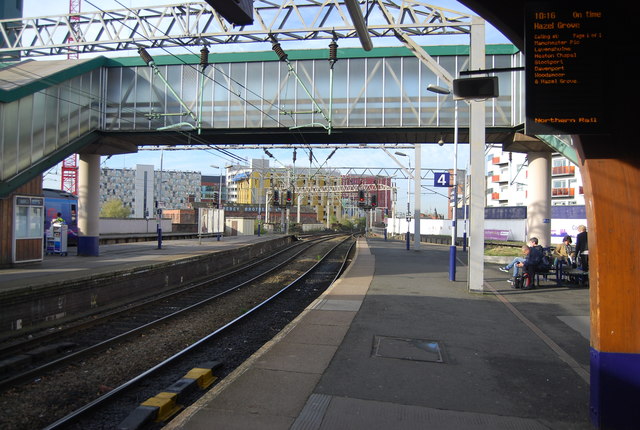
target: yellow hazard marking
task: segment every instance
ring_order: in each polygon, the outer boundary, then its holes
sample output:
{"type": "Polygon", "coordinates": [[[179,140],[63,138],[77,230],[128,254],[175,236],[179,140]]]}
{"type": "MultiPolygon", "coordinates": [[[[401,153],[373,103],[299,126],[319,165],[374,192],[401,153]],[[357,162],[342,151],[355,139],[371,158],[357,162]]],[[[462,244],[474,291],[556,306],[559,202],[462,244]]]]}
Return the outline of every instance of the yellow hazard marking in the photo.
{"type": "Polygon", "coordinates": [[[213,375],[212,370],[203,368],[192,368],[183,378],[190,379],[195,379],[201,389],[205,389],[212,385],[216,381],[217,377],[213,375]]]}
{"type": "Polygon", "coordinates": [[[158,412],[155,419],[156,422],[160,422],[165,421],[174,415],[182,409],[182,406],[176,404],[177,397],[176,393],[162,392],[140,404],[143,406],[158,407],[158,412]]]}

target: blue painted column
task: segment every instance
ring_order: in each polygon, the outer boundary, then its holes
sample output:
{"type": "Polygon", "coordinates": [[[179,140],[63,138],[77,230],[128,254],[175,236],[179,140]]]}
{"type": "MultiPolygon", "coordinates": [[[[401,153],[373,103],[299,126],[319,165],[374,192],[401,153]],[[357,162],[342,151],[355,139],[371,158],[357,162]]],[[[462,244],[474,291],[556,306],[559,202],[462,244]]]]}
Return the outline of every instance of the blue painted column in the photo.
{"type": "Polygon", "coordinates": [[[99,223],[100,201],[100,155],[94,154],[80,154],[79,159],[78,182],[78,248],[77,252],[79,256],[99,256],[99,223]]]}

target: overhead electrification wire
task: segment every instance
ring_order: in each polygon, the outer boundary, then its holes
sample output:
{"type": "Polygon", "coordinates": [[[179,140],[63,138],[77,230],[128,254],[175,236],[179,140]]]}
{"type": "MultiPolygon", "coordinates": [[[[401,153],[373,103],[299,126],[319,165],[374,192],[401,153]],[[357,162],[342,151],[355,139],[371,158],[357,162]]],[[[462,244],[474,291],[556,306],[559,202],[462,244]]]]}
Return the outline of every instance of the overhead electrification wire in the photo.
{"type": "MultiPolygon", "coordinates": [[[[220,148],[211,144],[205,140],[182,131],[178,130],[176,132],[209,147],[214,150],[224,154],[238,162],[247,162],[246,158],[238,156],[225,149],[220,148]]],[[[70,93],[93,100],[99,103],[117,103],[116,101],[110,100],[100,96],[96,97],[97,95],[70,85],[69,86],[59,87],[70,93]]],[[[42,82],[53,87],[62,85],[61,83],[31,71],[27,71],[16,68],[12,72],[26,78],[37,78],[42,82]]],[[[95,112],[100,115],[103,113],[99,108],[95,108],[90,105],[85,105],[73,100],[67,99],[59,95],[44,91],[39,91],[46,96],[75,106],[95,112]]],[[[141,111],[134,109],[124,107],[121,111],[127,113],[144,116],[146,112],[141,111]]],[[[136,125],[135,121],[122,117],[118,118],[122,122],[128,123],[134,126],[136,125]]],[[[173,142],[166,142],[165,146],[174,146],[173,142]]]]}
{"type": "MultiPolygon", "coordinates": [[[[204,77],[231,93],[271,119],[279,125],[284,126],[280,121],[238,93],[236,93],[222,83],[209,76],[205,72],[204,77]]],[[[210,65],[217,71],[236,84],[245,90],[256,96],[260,100],[274,107],[278,108],[243,84],[239,82],[214,65],[210,65]]],[[[184,65],[191,68],[198,74],[203,74],[203,72],[193,65],[186,62],[168,49],[164,47],[159,47],[165,52],[179,61],[184,65]]],[[[109,12],[105,11],[97,6],[89,0],[85,0],[86,2],[94,7],[101,12],[111,16],[109,12]]],[[[123,24],[126,27],[142,36],[143,38],[151,43],[139,30],[123,24]]],[[[168,36],[167,32],[150,23],[146,23],[167,36],[168,36]]],[[[118,4],[130,12],[134,13],[130,8],[123,4],[119,0],[115,0],[118,4]]],[[[191,54],[197,55],[186,46],[182,48],[191,54]]]]}
{"type": "MultiPolygon", "coordinates": [[[[200,137],[181,130],[175,130],[175,133],[185,136],[194,141],[207,146],[216,151],[218,151],[240,162],[247,162],[246,158],[237,156],[228,151],[215,146],[200,137]]],[[[237,94],[228,87],[205,74],[205,77],[229,92],[232,93],[273,120],[279,125],[284,126],[281,122],[250,101],[237,94]]],[[[119,103],[100,96],[95,95],[77,88],[70,86],[66,88],[70,93],[96,100],[100,103],[119,103]]],[[[300,130],[292,133],[300,143],[302,149],[308,152],[310,160],[318,161],[312,151],[311,146],[306,140],[300,130]]],[[[214,69],[239,86],[248,92],[255,95],[262,101],[271,106],[274,105],[220,69],[214,66],[214,69]]],[[[78,103],[72,100],[68,100],[60,96],[45,92],[45,95],[52,97],[70,104],[102,114],[103,113],[100,109],[78,103]]],[[[60,83],[48,79],[33,72],[18,71],[18,73],[26,77],[30,74],[52,85],[59,85],[60,83]]],[[[187,63],[183,60],[163,47],[162,48],[167,53],[180,61],[185,65],[192,68],[198,73],[203,73],[192,65],[187,63]]],[[[136,109],[123,107],[120,111],[136,115],[144,115],[147,113],[136,109]]],[[[136,123],[130,119],[120,117],[119,121],[128,123],[134,126],[136,123]]],[[[86,0],[90,5],[104,13],[110,14],[88,0],[86,0]]],[[[130,11],[132,10],[116,0],[121,6],[130,11]]],[[[167,146],[176,146],[172,143],[166,143],[167,146]]],[[[273,157],[275,161],[284,166],[280,161],[273,157]]],[[[139,33],[139,31],[129,27],[132,30],[139,33]]],[[[193,54],[189,49],[185,48],[189,52],[193,54]]]]}
{"type": "MultiPolygon", "coordinates": [[[[285,126],[281,122],[247,99],[243,98],[241,94],[237,94],[229,88],[204,73],[204,77],[210,80],[224,89],[233,94],[268,117],[281,126],[285,126]]],[[[230,76],[212,64],[212,67],[231,81],[235,83],[245,90],[256,96],[260,100],[271,106],[278,108],[264,98],[230,76]]],[[[192,65],[187,63],[179,57],[171,52],[166,47],[160,47],[166,52],[185,65],[194,69],[196,73],[201,74],[204,72],[202,71],[192,65]]],[[[293,135],[302,140],[301,145],[310,147],[310,144],[306,140],[302,132],[298,131],[292,132],[293,135]]],[[[91,5],[105,14],[109,14],[109,13],[98,7],[89,0],[85,0],[91,5]]],[[[118,0],[115,1],[128,11],[134,13],[131,9],[124,5],[118,0]]],[[[149,24],[159,31],[168,36],[168,34],[152,24],[149,24]]],[[[138,30],[127,26],[130,29],[143,36],[138,30]]],[[[183,48],[192,54],[195,55],[188,47],[183,48]]]]}

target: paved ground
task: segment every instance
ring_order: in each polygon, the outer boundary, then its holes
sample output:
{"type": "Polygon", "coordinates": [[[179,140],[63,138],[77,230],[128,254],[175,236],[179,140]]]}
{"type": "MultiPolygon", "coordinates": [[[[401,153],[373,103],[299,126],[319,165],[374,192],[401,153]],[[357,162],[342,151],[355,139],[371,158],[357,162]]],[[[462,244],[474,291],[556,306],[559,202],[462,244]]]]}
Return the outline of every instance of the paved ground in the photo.
{"type": "Polygon", "coordinates": [[[459,266],[456,283],[448,281],[448,246],[423,245],[421,251],[406,251],[402,242],[372,240],[360,242],[358,257],[347,273],[327,294],[243,366],[167,427],[193,430],[211,428],[212,423],[231,429],[590,429],[588,409],[589,389],[588,290],[549,286],[527,291],[512,290],[496,264],[486,264],[487,295],[467,293],[467,266],[459,266]]]}

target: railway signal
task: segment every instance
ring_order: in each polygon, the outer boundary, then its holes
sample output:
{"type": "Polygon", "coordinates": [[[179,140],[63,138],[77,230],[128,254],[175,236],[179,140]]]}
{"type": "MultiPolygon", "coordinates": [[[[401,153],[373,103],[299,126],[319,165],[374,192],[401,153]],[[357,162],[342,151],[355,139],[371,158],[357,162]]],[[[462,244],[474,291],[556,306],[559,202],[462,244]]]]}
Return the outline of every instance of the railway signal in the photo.
{"type": "Polygon", "coordinates": [[[377,196],[376,194],[372,194],[370,200],[370,204],[372,208],[378,207],[377,206],[377,196]]]}
{"type": "Polygon", "coordinates": [[[291,206],[292,202],[292,192],[289,190],[287,190],[286,193],[286,197],[285,202],[286,206],[291,206]]]}
{"type": "Polygon", "coordinates": [[[273,199],[274,205],[278,205],[279,201],[279,192],[278,190],[274,190],[273,195],[273,199]]]}
{"type": "Polygon", "coordinates": [[[365,206],[365,194],[363,190],[359,190],[358,193],[358,207],[362,207],[361,208],[365,206]]]}

